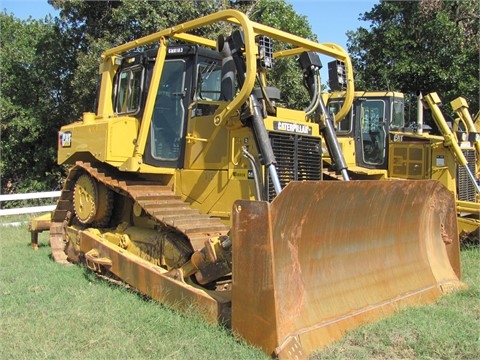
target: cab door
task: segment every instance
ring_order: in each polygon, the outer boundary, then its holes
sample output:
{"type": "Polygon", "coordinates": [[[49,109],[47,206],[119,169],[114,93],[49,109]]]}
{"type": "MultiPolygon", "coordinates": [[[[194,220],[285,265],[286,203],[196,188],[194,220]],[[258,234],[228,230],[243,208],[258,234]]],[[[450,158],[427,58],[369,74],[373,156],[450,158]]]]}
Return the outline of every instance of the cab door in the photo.
{"type": "Polygon", "coordinates": [[[184,155],[186,119],[192,84],[192,71],[193,57],[186,57],[182,58],[167,59],[164,64],[161,78],[155,102],[145,154],[145,162],[148,164],[161,167],[178,168],[182,168],[184,155]]]}
{"type": "Polygon", "coordinates": [[[355,129],[356,155],[356,161],[358,165],[368,168],[386,169],[387,165],[387,158],[388,124],[386,111],[387,105],[384,99],[379,99],[359,98],[355,103],[355,113],[356,125],[355,129]]]}

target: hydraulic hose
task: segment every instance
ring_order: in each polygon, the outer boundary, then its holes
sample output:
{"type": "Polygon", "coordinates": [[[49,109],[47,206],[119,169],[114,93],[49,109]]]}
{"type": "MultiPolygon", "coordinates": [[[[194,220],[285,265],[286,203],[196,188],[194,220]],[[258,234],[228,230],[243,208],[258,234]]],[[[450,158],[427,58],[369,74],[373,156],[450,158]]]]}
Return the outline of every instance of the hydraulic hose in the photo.
{"type": "Polygon", "coordinates": [[[322,125],[320,129],[324,138],[329,152],[336,167],[336,169],[342,176],[345,181],[351,180],[348,174],[346,162],[342,152],[334,129],[332,123],[333,119],[328,113],[325,105],[322,98],[320,96],[319,107],[320,105],[320,110],[325,116],[325,120],[322,125]]]}
{"type": "Polygon", "coordinates": [[[320,129],[324,138],[329,153],[336,167],[337,172],[340,173],[345,181],[349,181],[350,179],[348,174],[346,162],[340,147],[333,125],[333,119],[327,110],[320,93],[320,81],[317,67],[312,67],[304,69],[305,75],[305,85],[311,97],[311,104],[316,104],[308,111],[310,106],[306,109],[307,115],[309,115],[316,111],[315,118],[316,122],[320,124],[320,129]],[[321,121],[320,116],[323,112],[325,120],[321,121]]]}
{"type": "Polygon", "coordinates": [[[254,94],[250,94],[250,105],[254,115],[251,118],[251,124],[253,131],[262,159],[262,163],[268,168],[270,175],[277,196],[282,190],[276,169],[276,161],[270,141],[263,119],[262,110],[259,102],[257,98],[254,94]]]}
{"type": "MultiPolygon", "coordinates": [[[[282,190],[279,178],[276,169],[276,161],[264,122],[263,114],[261,106],[256,96],[252,93],[249,97],[250,115],[249,119],[253,134],[261,155],[261,161],[268,169],[277,196],[282,190]]],[[[239,31],[235,31],[226,41],[220,36],[217,42],[217,50],[225,52],[222,56],[227,56],[231,55],[235,64],[238,86],[242,87],[245,81],[246,65],[241,50],[243,42],[243,34],[239,31]],[[225,48],[225,42],[229,42],[229,48],[225,48]]]]}
{"type": "MultiPolygon", "coordinates": [[[[313,95],[311,95],[311,101],[307,108],[305,109],[304,110],[307,116],[309,116],[315,111],[318,106],[318,104],[320,96],[320,82],[319,77],[318,70],[315,70],[315,74],[313,76],[313,95]]],[[[308,81],[304,86],[308,87],[308,81]]]]}

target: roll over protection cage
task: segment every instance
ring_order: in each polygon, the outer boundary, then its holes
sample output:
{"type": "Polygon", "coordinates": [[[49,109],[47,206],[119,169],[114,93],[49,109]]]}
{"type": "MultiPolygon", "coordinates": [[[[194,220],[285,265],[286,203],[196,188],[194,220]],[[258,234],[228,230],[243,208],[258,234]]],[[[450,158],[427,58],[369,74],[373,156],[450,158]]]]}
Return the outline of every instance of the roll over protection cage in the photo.
{"type": "MultiPolygon", "coordinates": [[[[249,20],[246,15],[236,10],[225,10],[183,23],[110,49],[102,54],[102,63],[99,70],[101,77],[101,82],[97,112],[98,117],[106,118],[115,116],[112,103],[113,79],[121,61],[121,54],[136,48],[158,42],[159,48],[151,82],[150,89],[157,89],[159,84],[164,62],[166,56],[167,40],[169,38],[197,44],[214,49],[216,48],[216,41],[188,33],[194,30],[214,23],[225,22],[239,26],[243,32],[245,44],[244,56],[246,67],[244,82],[236,95],[227,105],[219,108],[213,118],[216,126],[225,125],[228,119],[239,110],[241,106],[245,103],[254,89],[257,73],[258,47],[256,43],[256,37],[265,36],[290,45],[291,49],[274,52],[272,57],[277,58],[297,56],[306,51],[319,53],[333,58],[345,64],[347,83],[345,95],[345,101],[339,112],[335,116],[336,121],[346,116],[353,102],[354,92],[353,72],[351,60],[346,51],[338,45],[330,43],[322,44],[264,25],[249,20]]],[[[134,171],[144,152],[156,94],[151,90],[147,96],[145,108],[141,122],[134,157],[130,159],[128,169],[134,171]]]]}

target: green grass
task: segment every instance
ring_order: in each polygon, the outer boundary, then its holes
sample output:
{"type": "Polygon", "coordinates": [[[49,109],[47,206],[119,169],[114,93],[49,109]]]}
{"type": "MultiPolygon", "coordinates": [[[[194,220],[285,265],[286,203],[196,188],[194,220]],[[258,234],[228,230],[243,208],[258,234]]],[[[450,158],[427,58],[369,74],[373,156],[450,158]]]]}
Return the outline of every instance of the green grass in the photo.
{"type": "Polygon", "coordinates": [[[62,267],[51,260],[47,232],[39,235],[39,251],[33,251],[30,246],[30,236],[25,227],[0,227],[0,359],[7,359],[150,359],[267,359],[262,352],[247,346],[236,339],[226,329],[209,325],[192,315],[187,316],[176,313],[123,287],[110,284],[100,279],[84,268],[77,266],[62,267]]]}
{"type": "MultiPolygon", "coordinates": [[[[0,218],[1,222],[23,221],[22,227],[0,227],[0,358],[5,359],[151,359],[267,359],[263,353],[244,344],[223,328],[208,325],[192,314],[188,316],[176,313],[125,288],[107,283],[80,266],[63,267],[51,260],[47,233],[40,234],[38,252],[30,248],[30,236],[26,229],[27,217],[0,218]]],[[[359,328],[347,334],[345,338],[315,355],[316,359],[480,359],[480,248],[472,247],[462,251],[464,281],[469,285],[468,289],[441,298],[435,304],[403,310],[394,316],[359,328]]]]}

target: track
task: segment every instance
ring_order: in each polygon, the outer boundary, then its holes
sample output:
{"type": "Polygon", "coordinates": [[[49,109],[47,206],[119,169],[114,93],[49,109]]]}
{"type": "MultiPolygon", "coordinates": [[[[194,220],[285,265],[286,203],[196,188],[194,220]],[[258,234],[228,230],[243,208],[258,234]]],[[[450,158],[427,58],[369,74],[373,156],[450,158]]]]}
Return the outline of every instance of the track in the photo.
{"type": "Polygon", "coordinates": [[[202,248],[207,240],[213,236],[226,235],[230,229],[218,219],[201,213],[197,209],[193,209],[190,204],[182,200],[180,196],[175,194],[171,187],[149,181],[129,180],[127,174],[120,173],[114,169],[106,169],[93,166],[89,163],[79,161],[70,171],[52,217],[50,228],[50,244],[54,260],[60,263],[67,263],[67,256],[65,252],[66,241],[64,228],[69,225],[74,217],[73,202],[73,192],[75,181],[79,175],[86,172],[99,182],[122,196],[130,197],[145,213],[149,218],[158,223],[176,230],[184,234],[189,240],[194,250],[202,248]]]}

